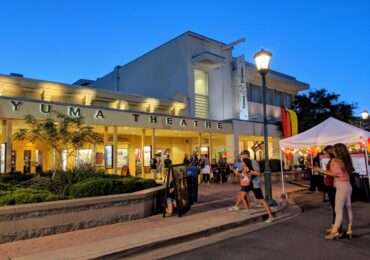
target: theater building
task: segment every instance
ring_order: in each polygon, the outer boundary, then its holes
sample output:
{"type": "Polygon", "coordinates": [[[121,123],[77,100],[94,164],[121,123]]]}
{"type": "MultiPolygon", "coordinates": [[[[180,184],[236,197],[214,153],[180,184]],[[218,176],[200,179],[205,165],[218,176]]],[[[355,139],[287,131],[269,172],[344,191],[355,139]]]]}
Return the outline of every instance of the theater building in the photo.
{"type": "MultiPolygon", "coordinates": [[[[192,32],[187,32],[122,66],[117,66],[108,74],[95,80],[81,79],[72,84],[65,84],[27,78],[20,74],[0,75],[1,158],[1,172],[17,171],[34,172],[38,169],[47,170],[53,168],[53,156],[47,144],[38,141],[34,143],[15,141],[12,134],[21,128],[25,128],[24,115],[31,114],[40,119],[45,118],[51,110],[57,110],[68,115],[76,117],[83,116],[86,124],[93,126],[95,130],[104,136],[104,143],[76,151],[74,156],[64,154],[63,168],[70,168],[84,161],[94,161],[98,167],[104,168],[109,173],[119,173],[123,165],[130,169],[131,174],[148,177],[150,159],[156,152],[163,156],[169,154],[174,163],[181,163],[185,152],[189,154],[193,151],[206,152],[214,159],[220,152],[232,162],[235,154],[243,149],[251,149],[258,146],[263,139],[262,96],[261,79],[253,64],[246,62],[243,56],[237,57],[232,56],[233,45],[223,43],[192,32]]],[[[295,94],[300,91],[308,89],[309,85],[301,82],[290,76],[271,70],[267,77],[267,103],[268,127],[270,154],[272,158],[279,156],[278,144],[281,134],[276,125],[280,120],[280,106],[290,108],[295,94]]],[[[257,159],[263,156],[261,150],[256,153],[257,159]]]]}

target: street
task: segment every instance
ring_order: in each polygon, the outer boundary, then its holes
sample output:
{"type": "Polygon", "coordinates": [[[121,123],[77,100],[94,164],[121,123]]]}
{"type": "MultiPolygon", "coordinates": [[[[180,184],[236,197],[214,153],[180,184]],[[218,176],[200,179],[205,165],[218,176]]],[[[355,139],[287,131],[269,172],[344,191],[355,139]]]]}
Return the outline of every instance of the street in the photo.
{"type": "Polygon", "coordinates": [[[287,221],[259,230],[209,245],[167,257],[164,259],[264,259],[370,259],[370,203],[356,202],[353,204],[354,216],[354,236],[352,240],[348,239],[341,239],[338,241],[328,241],[324,239],[325,231],[331,219],[330,207],[329,202],[322,203],[322,196],[319,194],[306,194],[297,198],[297,201],[304,210],[303,214],[287,221]]]}

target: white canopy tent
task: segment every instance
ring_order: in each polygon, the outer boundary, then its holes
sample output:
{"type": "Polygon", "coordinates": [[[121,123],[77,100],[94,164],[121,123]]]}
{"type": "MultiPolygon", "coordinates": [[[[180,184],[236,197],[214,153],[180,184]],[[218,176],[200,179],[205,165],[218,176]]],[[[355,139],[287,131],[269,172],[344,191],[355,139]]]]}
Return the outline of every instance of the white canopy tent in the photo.
{"type": "MultiPolygon", "coordinates": [[[[306,148],[319,146],[322,145],[332,145],[338,143],[351,144],[361,142],[359,141],[367,143],[367,139],[370,138],[370,132],[364,130],[341,121],[331,117],[314,127],[300,134],[287,138],[283,139],[279,141],[280,148],[306,148]]],[[[285,196],[284,181],[283,168],[281,164],[281,169],[283,188],[283,193],[285,196]]],[[[281,149],[280,150],[280,158],[282,162],[281,149]]],[[[367,150],[365,146],[365,150],[367,154],[367,150]]]]}

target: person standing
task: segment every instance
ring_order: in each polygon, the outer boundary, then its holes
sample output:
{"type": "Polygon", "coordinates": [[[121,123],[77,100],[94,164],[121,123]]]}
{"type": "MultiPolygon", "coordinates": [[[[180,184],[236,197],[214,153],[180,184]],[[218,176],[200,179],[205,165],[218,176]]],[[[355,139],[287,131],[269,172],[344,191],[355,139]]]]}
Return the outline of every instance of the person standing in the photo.
{"type": "Polygon", "coordinates": [[[152,158],[150,166],[151,170],[152,178],[153,179],[155,180],[156,179],[157,169],[158,162],[157,159],[157,154],[154,154],[156,155],[152,158]]]}
{"type": "Polygon", "coordinates": [[[226,169],[227,165],[226,164],[226,160],[223,158],[222,153],[219,153],[219,157],[217,162],[218,168],[220,172],[220,176],[221,180],[222,183],[226,182],[226,169]]]}
{"type": "MultiPolygon", "coordinates": [[[[325,232],[330,233],[334,225],[335,221],[335,215],[336,217],[335,210],[335,201],[336,189],[334,186],[334,177],[333,177],[329,175],[325,175],[324,182],[326,191],[328,195],[330,203],[332,207],[332,221],[331,226],[325,232]]],[[[331,167],[330,166],[332,161],[335,157],[333,150],[334,150],[333,145],[329,145],[324,148],[324,154],[330,159],[326,165],[326,170],[330,171],[331,167]]],[[[339,228],[339,233],[341,230],[341,228],[339,228]]]]}
{"type": "Polygon", "coordinates": [[[348,218],[348,225],[346,233],[352,239],[352,234],[353,214],[351,204],[351,199],[352,187],[350,181],[350,176],[354,171],[353,164],[349,153],[345,145],[341,143],[334,144],[334,152],[335,158],[333,158],[330,164],[330,170],[324,170],[317,167],[315,169],[321,173],[334,177],[334,186],[336,187],[335,206],[335,222],[330,234],[325,237],[327,240],[339,239],[339,227],[342,225],[344,209],[346,211],[348,218]]]}
{"type": "Polygon", "coordinates": [[[164,161],[163,176],[164,174],[164,182],[165,184],[168,177],[169,171],[169,169],[172,163],[172,159],[171,161],[170,156],[171,155],[167,154],[166,159],[164,161]]]}
{"type": "Polygon", "coordinates": [[[213,175],[214,180],[212,180],[216,183],[219,183],[220,179],[220,172],[217,164],[216,159],[212,159],[211,166],[211,168],[213,175]]]}
{"type": "Polygon", "coordinates": [[[202,181],[205,185],[207,183],[209,187],[210,183],[210,170],[211,170],[210,166],[210,162],[208,158],[208,154],[205,154],[201,156],[201,161],[200,163],[202,171],[202,181]]]}
{"type": "Polygon", "coordinates": [[[190,159],[190,164],[195,167],[197,167],[199,164],[198,155],[197,157],[197,152],[195,151],[193,151],[193,153],[190,159]]]}
{"type": "Polygon", "coordinates": [[[188,154],[184,154],[183,165],[184,163],[186,167],[187,166],[191,163],[190,162],[188,154]]]}

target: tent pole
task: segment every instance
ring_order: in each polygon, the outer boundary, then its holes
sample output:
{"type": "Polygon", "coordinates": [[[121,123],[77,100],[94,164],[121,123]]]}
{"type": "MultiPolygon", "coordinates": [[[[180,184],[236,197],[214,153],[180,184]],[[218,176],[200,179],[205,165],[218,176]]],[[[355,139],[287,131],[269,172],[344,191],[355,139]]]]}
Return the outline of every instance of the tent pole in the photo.
{"type": "MultiPolygon", "coordinates": [[[[367,175],[369,184],[370,187],[370,179],[369,170],[368,151],[368,142],[366,139],[365,152],[365,162],[367,171],[367,175]]],[[[366,191],[366,186],[365,189],[366,191]]],[[[368,199],[369,201],[369,198],[368,199]]]]}
{"type": "Polygon", "coordinates": [[[313,160],[313,151],[312,153],[311,149],[310,147],[311,159],[311,172],[312,174],[311,179],[313,175],[313,167],[314,169],[313,160]]]}
{"type": "Polygon", "coordinates": [[[283,160],[281,148],[278,149],[280,150],[279,153],[280,157],[281,173],[282,189],[282,194],[283,198],[287,199],[287,193],[286,195],[285,190],[284,175],[283,163],[282,159],[283,160]]]}

